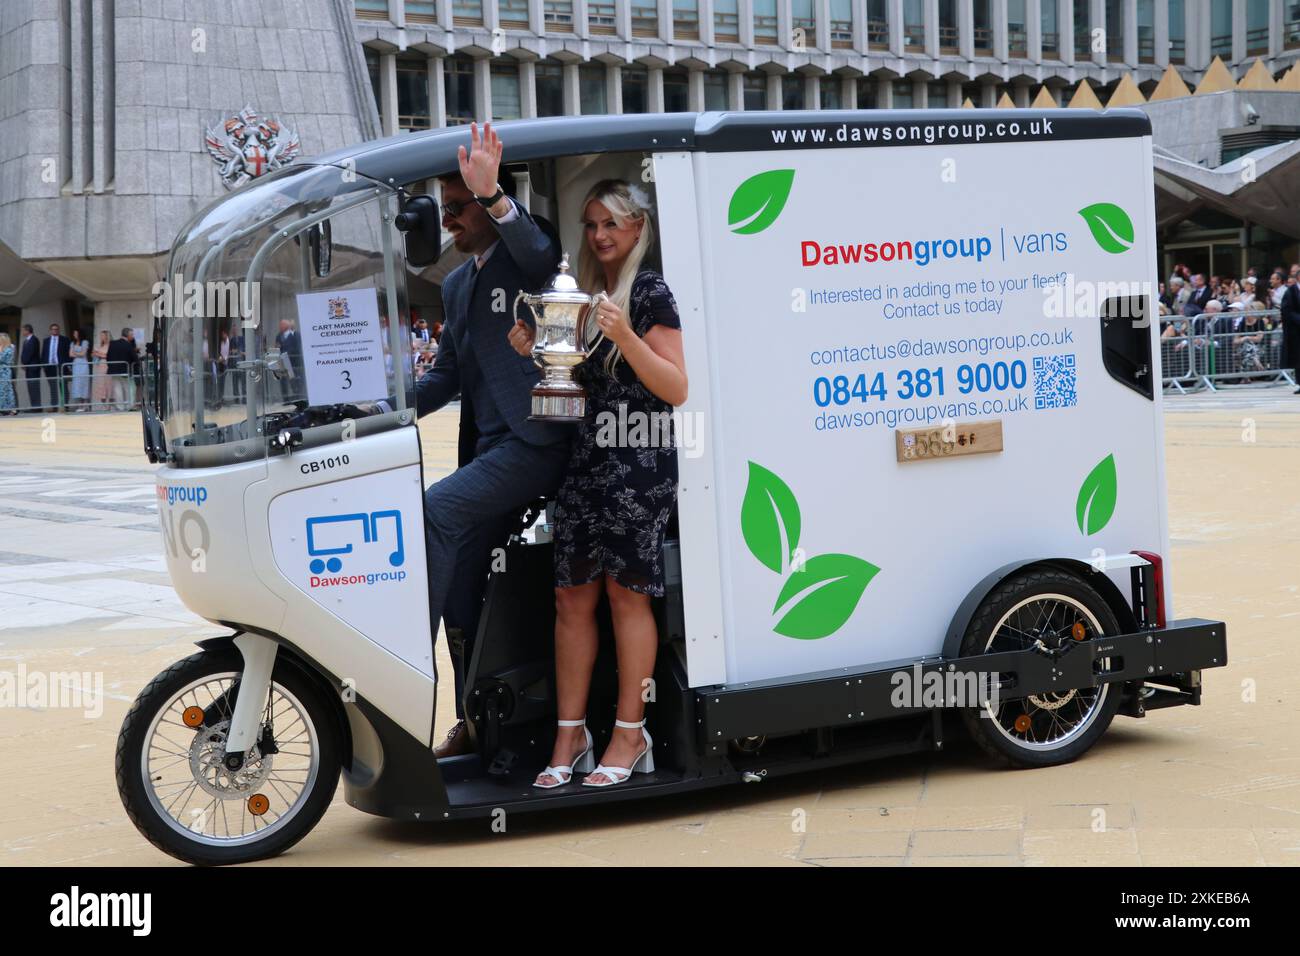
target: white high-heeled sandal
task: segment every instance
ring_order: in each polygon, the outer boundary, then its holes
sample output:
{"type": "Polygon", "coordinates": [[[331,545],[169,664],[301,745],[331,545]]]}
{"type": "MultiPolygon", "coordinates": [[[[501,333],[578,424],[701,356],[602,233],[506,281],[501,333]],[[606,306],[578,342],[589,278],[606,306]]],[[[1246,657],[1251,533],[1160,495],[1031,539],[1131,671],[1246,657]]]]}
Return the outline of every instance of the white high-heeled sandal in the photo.
{"type": "Polygon", "coordinates": [[[548,784],[535,781],[532,786],[542,789],[551,789],[568,784],[574,772],[590,773],[594,764],[593,743],[591,732],[585,728],[585,718],[580,720],[557,720],[557,727],[583,727],[586,741],[586,748],[574,758],[572,765],[548,766],[538,774],[538,780],[544,776],[550,776],[558,782],[548,784]]]}
{"type": "Polygon", "coordinates": [[[626,729],[641,729],[646,747],[632,763],[631,768],[606,766],[602,764],[596,766],[590,775],[601,774],[606,775],[607,781],[602,783],[590,782],[590,777],[583,781],[582,786],[600,788],[612,786],[626,782],[634,772],[654,773],[654,763],[652,751],[653,741],[645,727],[645,720],[635,723],[616,720],[614,726],[626,729]]]}

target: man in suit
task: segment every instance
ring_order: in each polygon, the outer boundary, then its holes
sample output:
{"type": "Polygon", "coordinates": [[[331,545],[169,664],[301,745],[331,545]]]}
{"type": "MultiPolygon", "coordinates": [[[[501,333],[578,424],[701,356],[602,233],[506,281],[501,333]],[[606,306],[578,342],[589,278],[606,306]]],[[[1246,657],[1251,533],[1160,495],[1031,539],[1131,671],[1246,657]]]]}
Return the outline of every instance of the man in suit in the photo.
{"type": "Polygon", "coordinates": [[[51,403],[53,408],[58,408],[62,403],[62,393],[60,389],[61,376],[68,371],[65,367],[70,362],[70,339],[60,334],[61,330],[59,324],[51,324],[49,328],[50,335],[41,343],[41,360],[44,373],[49,381],[51,403]]]}
{"type": "MultiPolygon", "coordinates": [[[[530,358],[518,356],[507,339],[515,320],[499,303],[512,303],[521,288],[538,288],[556,271],[560,248],[498,183],[502,143],[489,124],[471,124],[471,150],[459,149],[460,174],[442,178],[443,224],[458,250],[472,257],[448,275],[442,286],[445,320],[436,359],[416,387],[417,411],[422,417],[461,395],[463,433],[471,424],[476,433],[472,460],[426,490],[425,507],[432,626],[445,616],[449,637],[458,630],[466,643],[460,659],[469,661],[492,549],[503,545],[511,523],[525,505],[558,489],[567,461],[574,431],[566,427],[529,421],[531,389],[541,374],[530,358]]],[[[434,753],[441,757],[469,752],[470,740],[460,719],[434,753]]],[[[457,713],[461,715],[462,689],[457,688],[457,713]]],[[[464,678],[458,667],[458,686],[464,678]]]]}
{"type": "Polygon", "coordinates": [[[41,340],[35,336],[33,326],[25,323],[20,345],[20,360],[27,386],[29,399],[28,412],[42,412],[40,380],[42,359],[41,340]]]}
{"type": "MultiPolygon", "coordinates": [[[[1283,334],[1282,367],[1291,370],[1293,378],[1300,384],[1300,283],[1290,282],[1281,298],[1279,307],[1281,315],[1283,334]]],[[[1300,394],[1300,388],[1296,388],[1296,394],[1300,394]]]]}
{"type": "Polygon", "coordinates": [[[277,347],[287,360],[289,372],[281,384],[284,392],[284,402],[305,396],[301,394],[302,386],[301,381],[303,365],[301,340],[292,320],[287,318],[280,321],[276,342],[277,347]]]}
{"type": "Polygon", "coordinates": [[[111,378],[113,401],[117,411],[128,411],[130,407],[130,391],[128,387],[129,376],[138,358],[137,350],[132,338],[133,334],[131,328],[122,328],[121,337],[110,341],[107,358],[107,371],[111,378]]]}
{"type": "Polygon", "coordinates": [[[1205,311],[1206,306],[1213,295],[1213,290],[1207,285],[1204,274],[1194,274],[1192,278],[1192,289],[1187,301],[1183,308],[1183,315],[1195,316],[1205,311]]]}

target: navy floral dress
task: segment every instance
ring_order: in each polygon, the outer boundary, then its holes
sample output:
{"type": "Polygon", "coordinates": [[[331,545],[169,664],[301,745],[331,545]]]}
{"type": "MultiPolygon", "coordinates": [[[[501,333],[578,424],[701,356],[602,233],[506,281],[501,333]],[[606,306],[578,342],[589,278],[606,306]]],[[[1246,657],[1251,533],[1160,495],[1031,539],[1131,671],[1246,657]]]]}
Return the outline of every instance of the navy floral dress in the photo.
{"type": "MultiPolygon", "coordinates": [[[[671,419],[672,407],[644,387],[624,358],[619,361],[611,376],[605,365],[613,344],[604,339],[575,374],[587,391],[586,417],[580,424],[566,475],[558,493],[554,518],[555,574],[557,587],[579,586],[608,575],[626,589],[659,597],[664,594],[663,543],[676,495],[678,469],[671,419]]],[[[630,296],[629,321],[640,338],[656,324],[678,330],[680,320],[675,300],[660,274],[646,269],[635,277],[630,296]]]]}

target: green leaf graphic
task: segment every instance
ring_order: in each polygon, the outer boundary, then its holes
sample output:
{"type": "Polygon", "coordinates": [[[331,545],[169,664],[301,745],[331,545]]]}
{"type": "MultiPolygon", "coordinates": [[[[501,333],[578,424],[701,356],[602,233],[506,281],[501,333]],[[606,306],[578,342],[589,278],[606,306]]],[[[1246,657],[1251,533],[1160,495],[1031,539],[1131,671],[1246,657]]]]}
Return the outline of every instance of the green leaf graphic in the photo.
{"type": "Polygon", "coordinates": [[[735,233],[745,235],[758,233],[772,225],[783,210],[791,190],[795,171],[791,169],[778,169],[758,174],[746,180],[738,186],[731,198],[728,211],[728,222],[735,233]]]}
{"type": "Polygon", "coordinates": [[[1091,535],[1101,531],[1113,516],[1117,498],[1117,474],[1113,455],[1108,455],[1086,477],[1079,490],[1076,505],[1076,520],[1082,534],[1091,535]]]}
{"type": "Polygon", "coordinates": [[[741,526],[744,539],[754,557],[771,570],[780,574],[798,544],[801,524],[800,510],[794,495],[788,486],[772,472],[750,461],[748,481],[741,512],[741,526]],[[782,530],[785,538],[784,551],[782,544],[782,530]]]}
{"type": "Polygon", "coordinates": [[[774,612],[800,592],[804,594],[782,618],[774,629],[776,633],[792,638],[809,640],[823,638],[833,633],[845,624],[856,608],[867,585],[880,569],[855,556],[840,554],[827,554],[810,558],[801,570],[791,573],[778,598],[774,612]]]}
{"type": "Polygon", "coordinates": [[[1095,240],[1103,250],[1113,254],[1123,253],[1133,246],[1135,233],[1133,225],[1127,213],[1119,206],[1109,203],[1096,203],[1079,210],[1079,214],[1084,218],[1090,229],[1095,240]]]}

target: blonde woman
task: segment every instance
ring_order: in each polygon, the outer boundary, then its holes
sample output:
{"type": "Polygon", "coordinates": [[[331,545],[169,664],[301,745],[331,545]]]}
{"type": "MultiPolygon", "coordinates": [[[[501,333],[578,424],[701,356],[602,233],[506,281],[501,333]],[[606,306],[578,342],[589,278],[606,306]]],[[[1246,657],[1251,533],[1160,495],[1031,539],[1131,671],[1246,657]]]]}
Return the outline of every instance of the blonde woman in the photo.
{"type": "MultiPolygon", "coordinates": [[[[609,746],[582,785],[603,788],[626,782],[634,772],[653,772],[652,740],[645,728],[643,691],[654,670],[658,639],[650,598],[664,594],[663,541],[676,496],[678,462],[670,428],[659,429],[688,394],[677,306],[661,275],[643,266],[654,239],[649,196],[619,179],[599,182],[585,198],[578,279],[585,291],[608,293],[597,307],[596,325],[604,337],[578,371],[588,394],[586,417],[579,428],[566,476],[558,493],[554,521],[557,620],[555,629],[558,731],[550,763],[533,784],[548,789],[569,783],[574,773],[592,770],[592,738],[584,723],[598,640],[596,611],[602,592],[608,596],[615,634],[619,691],[615,725],[609,746]],[[623,436],[612,425],[620,420],[629,426],[623,436]]],[[[520,354],[530,353],[533,331],[519,321],[509,336],[520,354]]]]}
{"type": "Polygon", "coordinates": [[[0,331],[0,415],[17,415],[17,403],[13,383],[16,350],[8,334],[0,331]]]}
{"type": "Polygon", "coordinates": [[[97,342],[92,352],[94,361],[93,366],[92,407],[104,408],[112,399],[112,379],[108,373],[108,355],[110,343],[110,334],[108,330],[100,330],[97,342]]]}

